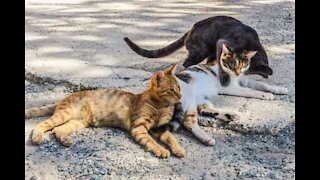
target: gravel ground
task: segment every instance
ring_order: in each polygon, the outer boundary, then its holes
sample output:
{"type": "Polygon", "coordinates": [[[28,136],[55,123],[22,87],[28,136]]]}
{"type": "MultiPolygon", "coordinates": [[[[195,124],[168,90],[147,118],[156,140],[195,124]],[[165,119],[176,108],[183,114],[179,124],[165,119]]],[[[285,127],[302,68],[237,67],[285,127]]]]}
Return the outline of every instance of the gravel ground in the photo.
{"type": "Polygon", "coordinates": [[[88,128],[72,134],[74,145],[69,148],[63,147],[48,133],[48,143],[38,146],[31,145],[29,141],[30,132],[37,123],[45,119],[45,117],[25,120],[25,179],[32,179],[295,179],[295,18],[295,2],[282,0],[259,0],[255,1],[239,0],[217,1],[173,1],[169,0],[149,1],[119,1],[99,0],[95,1],[77,0],[66,1],[26,0],[26,38],[25,42],[26,58],[25,103],[26,108],[54,102],[79,89],[103,87],[114,87],[133,92],[142,91],[146,86],[147,80],[155,71],[187,57],[184,48],[165,58],[151,60],[136,55],[123,42],[122,37],[127,36],[144,47],[155,48],[163,46],[177,39],[197,21],[215,15],[230,15],[255,28],[268,54],[274,75],[267,80],[252,76],[256,79],[287,87],[290,94],[283,96],[276,96],[275,100],[270,101],[224,96],[218,97],[214,103],[217,107],[240,111],[243,115],[242,119],[228,125],[221,124],[213,119],[201,117],[200,120],[204,130],[215,138],[217,144],[213,147],[204,146],[188,132],[182,129],[175,135],[187,152],[186,157],[180,159],[173,156],[167,159],[159,159],[146,152],[123,131],[109,128],[88,128]]]}

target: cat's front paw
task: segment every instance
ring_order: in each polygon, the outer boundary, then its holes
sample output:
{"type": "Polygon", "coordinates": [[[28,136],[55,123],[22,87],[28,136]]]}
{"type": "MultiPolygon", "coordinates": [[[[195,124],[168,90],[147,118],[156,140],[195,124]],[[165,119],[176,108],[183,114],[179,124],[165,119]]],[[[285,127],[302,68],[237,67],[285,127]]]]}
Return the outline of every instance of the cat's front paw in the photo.
{"type": "Polygon", "coordinates": [[[170,157],[170,152],[162,147],[160,147],[155,149],[154,148],[153,152],[157,157],[162,158],[166,158],[170,157]]]}
{"type": "Polygon", "coordinates": [[[42,143],[44,139],[44,133],[41,131],[37,130],[33,130],[32,134],[32,138],[31,138],[33,143],[38,145],[42,143]]]}
{"type": "Polygon", "coordinates": [[[61,137],[60,136],[59,140],[62,145],[66,147],[70,147],[72,144],[72,140],[70,136],[66,135],[61,137]]]}
{"type": "Polygon", "coordinates": [[[178,157],[184,157],[186,153],[185,149],[181,148],[174,148],[176,149],[172,149],[173,154],[174,154],[178,157]]]}
{"type": "Polygon", "coordinates": [[[203,143],[209,146],[214,146],[215,144],[215,140],[213,139],[208,139],[210,140],[203,141],[203,143]]]}
{"type": "Polygon", "coordinates": [[[289,93],[288,89],[284,87],[278,87],[276,91],[273,93],[280,95],[285,95],[289,93]]]}
{"type": "Polygon", "coordinates": [[[260,97],[261,99],[268,100],[273,100],[274,99],[274,95],[270,93],[262,93],[260,97]]]}

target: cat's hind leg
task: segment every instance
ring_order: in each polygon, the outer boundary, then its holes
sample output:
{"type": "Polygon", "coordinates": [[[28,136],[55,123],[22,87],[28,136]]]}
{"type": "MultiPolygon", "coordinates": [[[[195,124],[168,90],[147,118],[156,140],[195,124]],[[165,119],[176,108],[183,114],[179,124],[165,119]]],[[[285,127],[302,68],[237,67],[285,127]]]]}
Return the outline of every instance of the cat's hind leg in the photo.
{"type": "Polygon", "coordinates": [[[207,145],[212,146],[215,144],[215,140],[208,135],[204,130],[199,127],[198,123],[198,119],[197,106],[196,99],[189,97],[191,98],[183,99],[182,105],[184,106],[182,108],[185,113],[183,114],[185,114],[184,118],[182,122],[183,126],[189,131],[198,139],[202,142],[207,145]]]}
{"type": "Polygon", "coordinates": [[[205,51],[204,48],[200,48],[200,50],[199,50],[192,48],[187,48],[189,52],[188,56],[185,60],[183,64],[184,67],[186,68],[190,66],[198,64],[204,60],[208,55],[208,53],[207,52],[203,52],[205,51]]]}
{"type": "Polygon", "coordinates": [[[72,140],[70,136],[69,135],[70,133],[75,132],[81,129],[85,128],[89,126],[88,122],[82,121],[83,120],[73,119],[64,124],[53,129],[53,133],[54,132],[57,139],[61,144],[67,147],[71,146],[72,144],[72,140]]]}
{"type": "Polygon", "coordinates": [[[219,92],[220,95],[228,95],[241,97],[254,98],[267,100],[271,100],[274,99],[274,95],[271,93],[264,92],[255,90],[250,88],[239,86],[241,85],[236,85],[238,86],[230,86],[223,88],[220,89],[219,92]]]}
{"type": "Polygon", "coordinates": [[[183,126],[188,130],[193,133],[196,137],[198,139],[202,142],[207,145],[212,146],[215,144],[215,140],[208,135],[204,130],[199,127],[197,119],[198,115],[196,111],[192,112],[187,112],[185,118],[183,122],[183,126]]]}
{"type": "Polygon", "coordinates": [[[169,131],[167,130],[163,131],[155,131],[151,132],[153,136],[154,136],[164,143],[169,146],[173,153],[174,154],[178,157],[184,157],[186,152],[185,149],[184,149],[181,147],[180,146],[174,135],[169,131]]]}
{"type": "Polygon", "coordinates": [[[50,130],[64,123],[73,118],[73,114],[72,110],[68,109],[64,109],[62,110],[56,111],[51,117],[46,120],[41,122],[37,124],[33,131],[32,136],[32,142],[36,144],[41,144],[43,141],[43,137],[45,132],[50,130]]]}
{"type": "Polygon", "coordinates": [[[239,83],[241,86],[251,88],[260,91],[270,92],[274,94],[280,94],[278,95],[285,94],[283,95],[288,94],[288,89],[284,87],[274,85],[270,85],[266,83],[257,81],[253,79],[246,77],[242,77],[239,79],[239,83]]]}

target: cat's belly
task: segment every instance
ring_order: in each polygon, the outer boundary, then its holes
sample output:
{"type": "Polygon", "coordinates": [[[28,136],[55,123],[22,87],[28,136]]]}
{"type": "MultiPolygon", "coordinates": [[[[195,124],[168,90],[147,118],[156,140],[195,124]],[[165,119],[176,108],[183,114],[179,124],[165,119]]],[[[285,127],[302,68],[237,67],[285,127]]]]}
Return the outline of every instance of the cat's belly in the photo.
{"type": "Polygon", "coordinates": [[[213,78],[212,76],[205,76],[201,77],[198,77],[192,86],[191,85],[192,90],[192,94],[196,97],[200,96],[204,96],[211,97],[216,96],[218,95],[218,91],[220,86],[220,83],[217,78],[213,78]]]}
{"type": "Polygon", "coordinates": [[[111,107],[110,108],[106,108],[100,112],[94,113],[92,118],[91,125],[97,127],[101,127],[105,126],[106,127],[114,127],[123,128],[121,129],[129,130],[130,126],[130,115],[129,108],[119,108],[115,109],[111,107]]]}

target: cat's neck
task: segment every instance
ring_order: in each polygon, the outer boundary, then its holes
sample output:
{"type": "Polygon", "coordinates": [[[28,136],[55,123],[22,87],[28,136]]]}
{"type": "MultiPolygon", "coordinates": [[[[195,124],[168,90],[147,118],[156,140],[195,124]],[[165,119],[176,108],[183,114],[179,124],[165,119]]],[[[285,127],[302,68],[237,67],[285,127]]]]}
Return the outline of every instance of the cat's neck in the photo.
{"type": "Polygon", "coordinates": [[[216,73],[219,77],[219,74],[220,68],[218,64],[214,64],[216,65],[212,65],[208,66],[212,69],[212,71],[216,72],[216,73]]]}
{"type": "Polygon", "coordinates": [[[150,91],[151,90],[148,90],[144,91],[141,95],[142,97],[141,98],[142,100],[150,105],[155,108],[160,108],[172,106],[173,104],[169,102],[164,100],[155,94],[150,91]]]}

